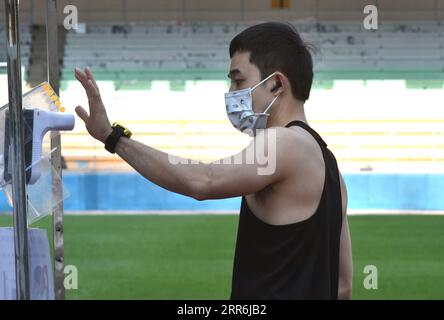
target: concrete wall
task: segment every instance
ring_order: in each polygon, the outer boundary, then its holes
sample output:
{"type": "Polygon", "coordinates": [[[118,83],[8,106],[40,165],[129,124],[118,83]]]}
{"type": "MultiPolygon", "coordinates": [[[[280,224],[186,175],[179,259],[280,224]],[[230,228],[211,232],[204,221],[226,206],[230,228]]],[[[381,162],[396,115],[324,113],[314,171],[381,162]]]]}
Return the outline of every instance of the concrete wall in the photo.
{"type": "MultiPolygon", "coordinates": [[[[65,5],[72,4],[77,6],[79,11],[79,21],[84,22],[122,22],[126,21],[137,22],[168,20],[179,20],[192,21],[205,20],[209,21],[258,20],[289,20],[309,18],[315,18],[321,20],[362,20],[364,7],[369,4],[375,4],[379,10],[379,19],[384,20],[435,20],[444,18],[444,0],[330,0],[326,1],[316,0],[291,0],[291,7],[287,10],[271,9],[271,0],[171,0],[165,1],[151,0],[57,0],[61,15],[65,5]]],[[[25,22],[44,23],[45,15],[46,0],[21,0],[21,21],[25,22]]],[[[4,1],[0,1],[0,21],[4,22],[4,1]]]]}

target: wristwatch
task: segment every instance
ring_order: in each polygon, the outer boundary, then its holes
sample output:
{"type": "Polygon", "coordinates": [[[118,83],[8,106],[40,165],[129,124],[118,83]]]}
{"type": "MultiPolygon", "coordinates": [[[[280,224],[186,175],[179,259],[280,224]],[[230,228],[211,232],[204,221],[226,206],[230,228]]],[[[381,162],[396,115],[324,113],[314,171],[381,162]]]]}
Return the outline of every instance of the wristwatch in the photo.
{"type": "Polygon", "coordinates": [[[112,124],[112,131],[110,135],[107,138],[105,142],[105,149],[111,153],[115,154],[115,149],[117,144],[119,140],[122,136],[129,138],[132,136],[132,132],[127,128],[120,124],[116,122],[112,124]]]}

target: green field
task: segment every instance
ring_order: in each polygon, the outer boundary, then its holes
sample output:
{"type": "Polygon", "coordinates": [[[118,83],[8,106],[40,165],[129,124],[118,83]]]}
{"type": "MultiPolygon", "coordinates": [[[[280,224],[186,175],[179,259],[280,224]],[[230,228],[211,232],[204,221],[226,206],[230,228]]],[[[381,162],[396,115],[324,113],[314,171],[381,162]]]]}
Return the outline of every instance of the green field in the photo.
{"type": "MultiPolygon", "coordinates": [[[[78,289],[67,291],[67,298],[72,299],[228,299],[230,293],[232,266],[238,218],[233,216],[65,216],[65,263],[79,268],[78,289]]],[[[444,216],[351,216],[349,220],[353,245],[354,275],[354,299],[444,299],[444,216]],[[365,265],[375,265],[378,270],[378,290],[366,290],[362,284],[366,275],[362,272],[365,265]]],[[[1,226],[11,225],[12,218],[1,216],[0,221],[1,226]]],[[[47,218],[37,223],[37,227],[49,227],[51,221],[47,218]]]]}

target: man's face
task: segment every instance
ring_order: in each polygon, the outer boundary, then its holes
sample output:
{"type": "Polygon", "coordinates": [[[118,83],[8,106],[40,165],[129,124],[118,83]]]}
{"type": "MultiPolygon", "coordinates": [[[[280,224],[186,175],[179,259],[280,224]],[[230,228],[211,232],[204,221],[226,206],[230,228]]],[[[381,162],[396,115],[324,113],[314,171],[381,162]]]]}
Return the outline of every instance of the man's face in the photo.
{"type": "MultiPolygon", "coordinates": [[[[250,52],[236,52],[231,59],[230,70],[228,76],[231,79],[230,92],[253,87],[261,81],[261,74],[259,68],[250,62],[250,52]]],[[[272,100],[274,97],[270,90],[274,81],[270,79],[263,84],[259,86],[252,92],[254,112],[263,112],[267,106],[272,100]]]]}

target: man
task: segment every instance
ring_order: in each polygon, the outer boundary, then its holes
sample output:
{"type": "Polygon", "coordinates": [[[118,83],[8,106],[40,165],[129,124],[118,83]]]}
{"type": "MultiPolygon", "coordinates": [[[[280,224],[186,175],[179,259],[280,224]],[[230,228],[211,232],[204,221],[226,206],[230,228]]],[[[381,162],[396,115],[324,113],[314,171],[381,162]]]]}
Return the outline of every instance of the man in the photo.
{"type": "Polygon", "coordinates": [[[319,135],[308,126],[304,111],[304,103],[309,97],[313,76],[313,67],[311,55],[293,26],[283,23],[265,23],[250,27],[235,37],[230,44],[231,64],[229,74],[231,81],[230,92],[225,95],[228,117],[235,127],[254,136],[251,143],[238,155],[213,163],[186,163],[179,158],[157,150],[126,137],[122,128],[111,128],[98,88],[89,69],[75,71],[76,77],[84,87],[88,96],[90,115],[79,105],[76,110],[92,137],[104,143],[107,150],[116,153],[147,179],[168,190],[201,200],[242,196],[240,216],[233,272],[231,299],[351,299],[352,272],[351,243],[346,215],[347,195],[345,184],[339,172],[335,158],[319,135]],[[254,161],[239,163],[238,159],[244,159],[255,152],[254,147],[264,145],[265,152],[273,150],[276,157],[274,170],[260,175],[260,165],[254,161]]]}

